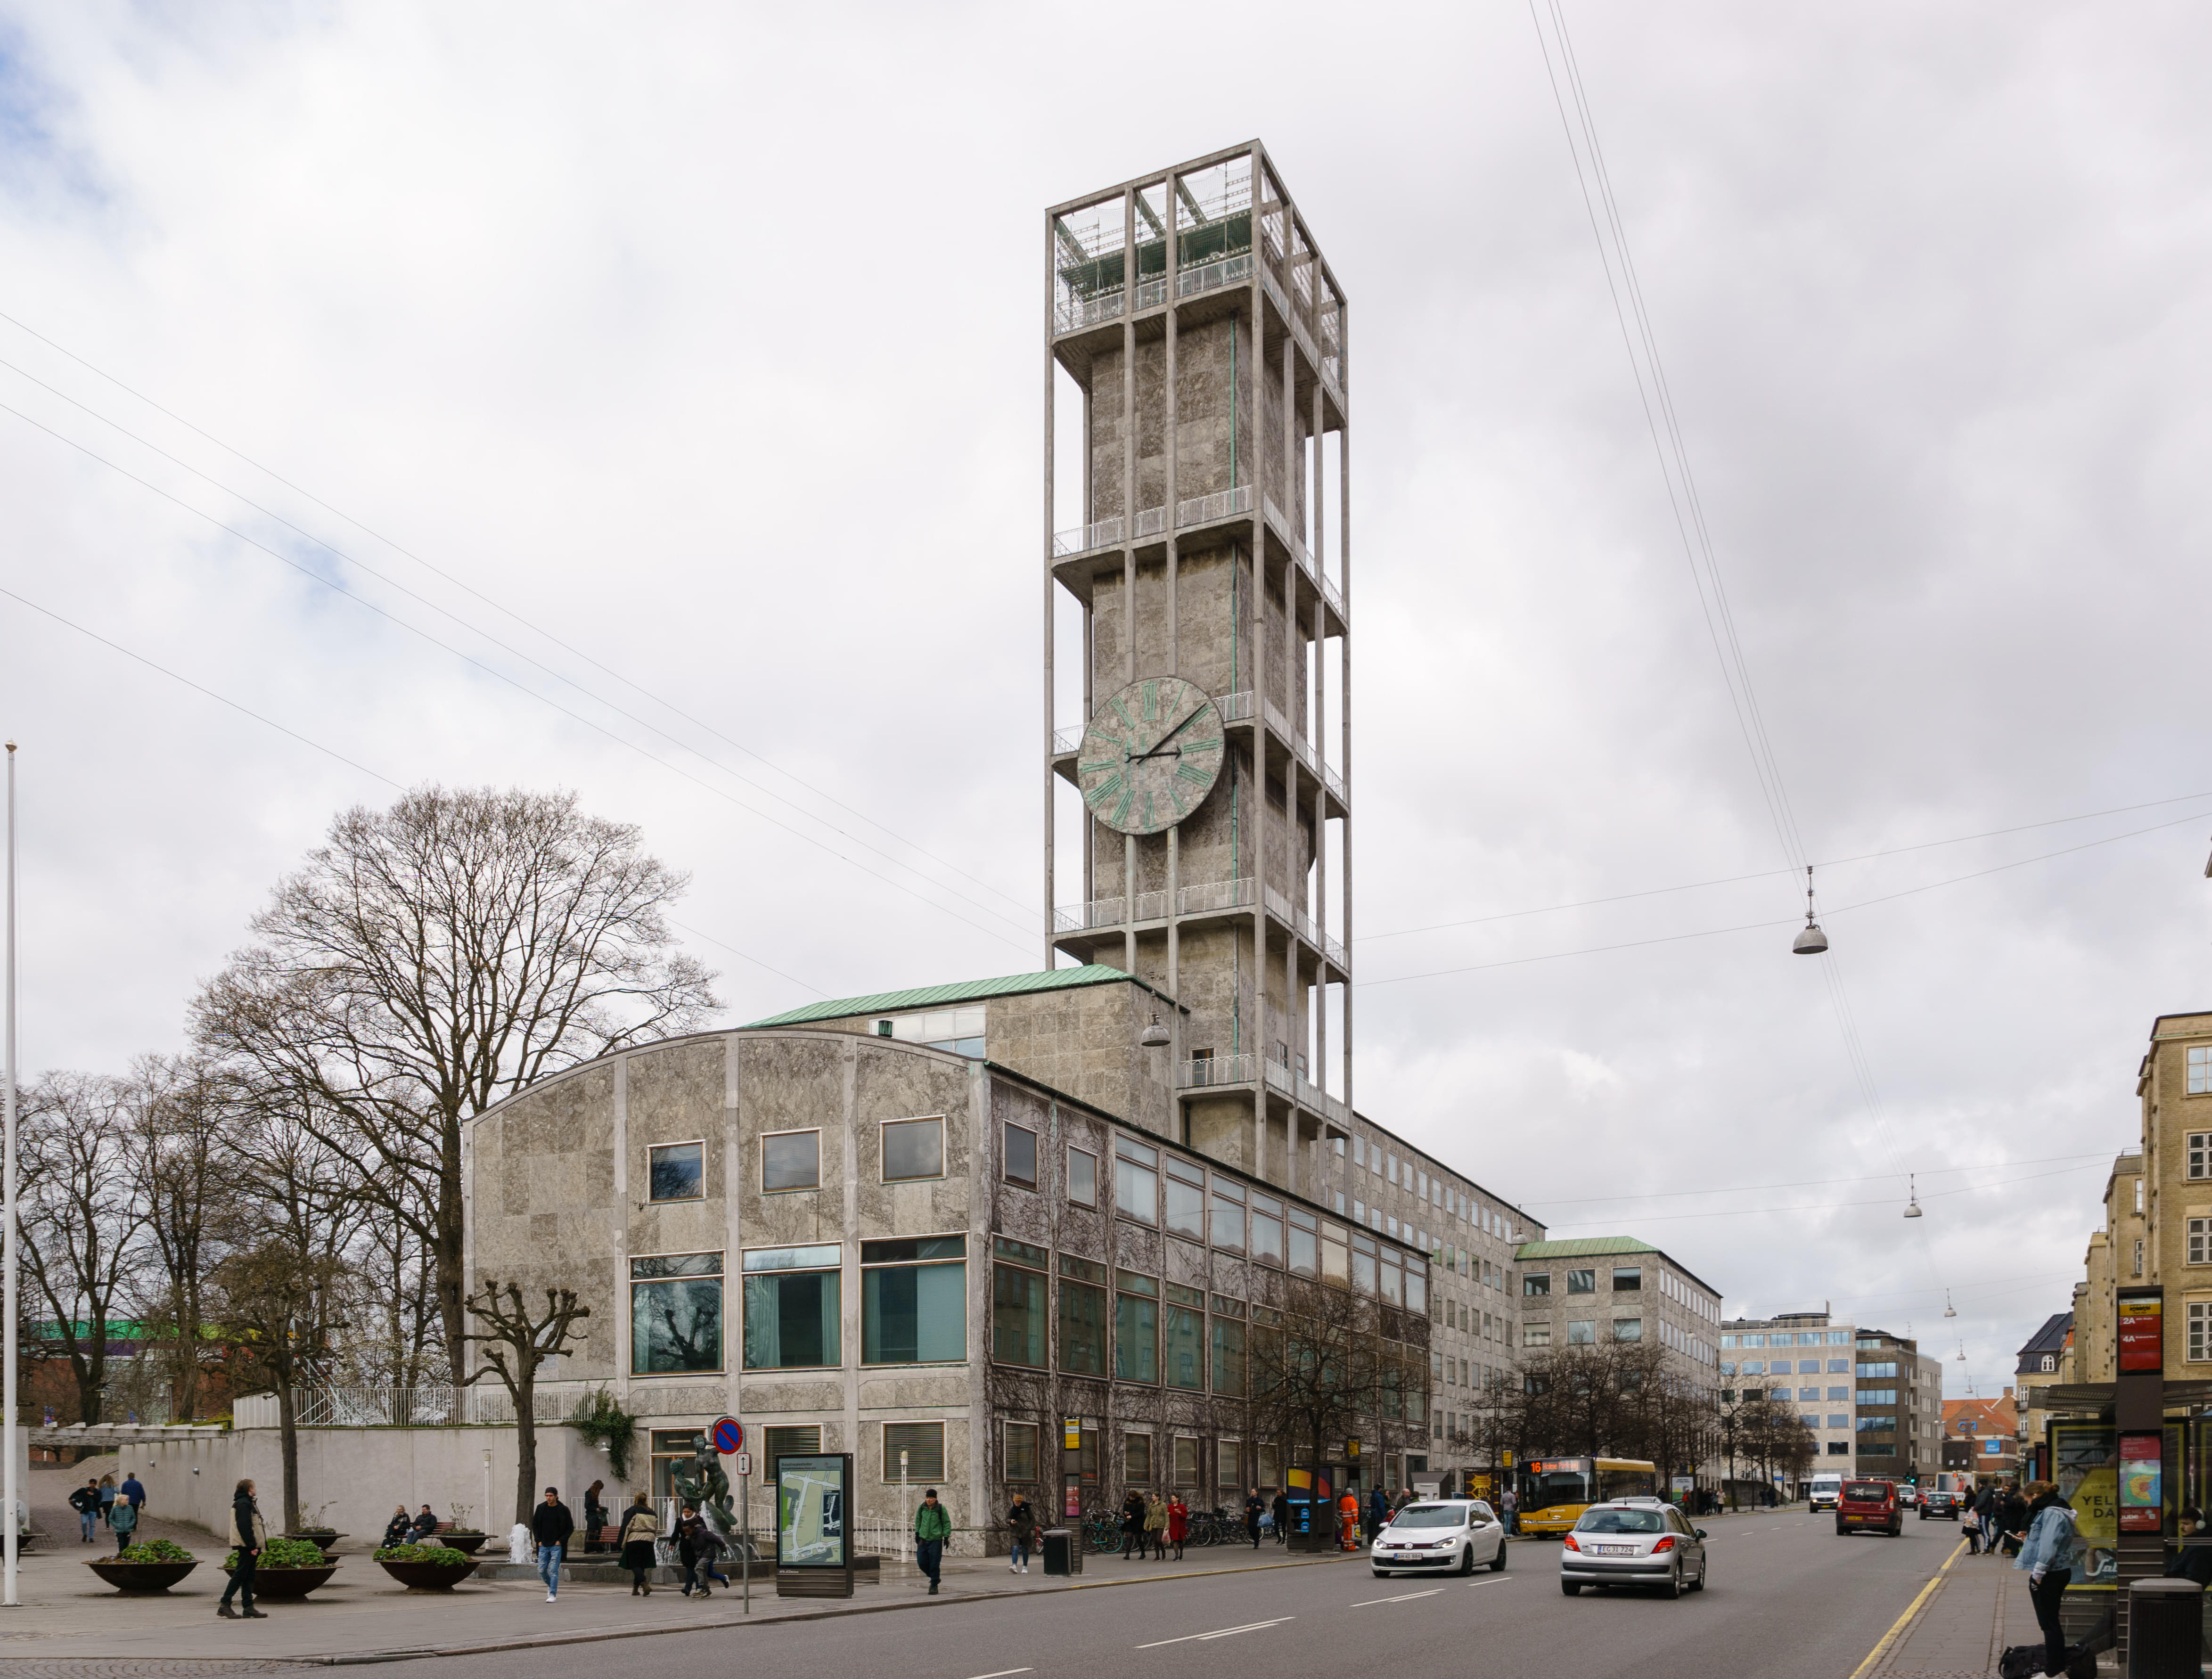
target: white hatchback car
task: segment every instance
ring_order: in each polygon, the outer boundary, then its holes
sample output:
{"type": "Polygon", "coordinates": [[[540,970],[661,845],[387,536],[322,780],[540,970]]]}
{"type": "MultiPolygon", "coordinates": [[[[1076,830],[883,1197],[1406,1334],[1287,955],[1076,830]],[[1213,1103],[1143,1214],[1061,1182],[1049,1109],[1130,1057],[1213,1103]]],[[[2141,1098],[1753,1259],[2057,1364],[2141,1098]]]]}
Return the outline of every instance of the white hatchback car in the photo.
{"type": "Polygon", "coordinates": [[[1480,1500],[1427,1500],[1404,1506],[1376,1537],[1370,1552],[1372,1572],[1377,1578],[1404,1571],[1472,1573],[1479,1561],[1496,1571],[1504,1570],[1508,1545],[1504,1529],[1489,1506],[1480,1500]]]}

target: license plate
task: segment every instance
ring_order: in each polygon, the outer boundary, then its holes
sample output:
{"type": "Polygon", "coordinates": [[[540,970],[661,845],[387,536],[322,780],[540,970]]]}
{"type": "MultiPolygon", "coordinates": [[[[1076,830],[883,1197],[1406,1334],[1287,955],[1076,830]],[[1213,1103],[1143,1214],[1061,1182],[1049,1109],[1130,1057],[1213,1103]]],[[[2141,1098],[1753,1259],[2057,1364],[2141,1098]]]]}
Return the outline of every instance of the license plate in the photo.
{"type": "Polygon", "coordinates": [[[1614,1544],[1596,1546],[1593,1548],[1596,1554],[1606,1555],[1637,1555],[1637,1548],[1632,1545],[1614,1544]]]}

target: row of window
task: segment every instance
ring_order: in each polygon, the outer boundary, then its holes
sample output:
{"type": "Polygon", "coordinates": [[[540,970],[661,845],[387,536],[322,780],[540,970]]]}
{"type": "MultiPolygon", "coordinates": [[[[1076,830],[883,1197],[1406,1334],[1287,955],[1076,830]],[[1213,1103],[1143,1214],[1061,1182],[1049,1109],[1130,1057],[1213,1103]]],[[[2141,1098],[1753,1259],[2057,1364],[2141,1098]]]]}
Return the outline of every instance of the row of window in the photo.
{"type": "MultiPolygon", "coordinates": [[[[1613,1293],[1641,1292],[1643,1286],[1643,1268],[1639,1266],[1618,1266],[1612,1268],[1611,1286],[1613,1293]]],[[[1567,1269],[1565,1274],[1565,1291],[1570,1294],[1596,1293],[1597,1271],[1594,1268],[1567,1269]]],[[[1524,1271],[1522,1280],[1523,1298],[1547,1296],[1552,1293],[1552,1273],[1524,1271]]]]}
{"type": "MultiPolygon", "coordinates": [[[[1611,1320],[1611,1340],[1616,1342],[1637,1342],[1644,1340],[1644,1320],[1640,1317],[1617,1317],[1611,1320]]],[[[1594,1344],[1597,1339],[1597,1320],[1568,1320],[1565,1324],[1565,1345],[1594,1344]]],[[[1553,1345],[1551,1324],[1547,1322],[1530,1321],[1524,1323],[1522,1345],[1527,1347],[1542,1347],[1553,1345]]]]}
{"type": "MultiPolygon", "coordinates": [[[[939,1116],[882,1122],[879,1128],[881,1181],[885,1183],[941,1178],[945,1174],[945,1120],[939,1116]]],[[[821,1188],[820,1130],[809,1129],[766,1135],[758,1141],[759,1189],[764,1194],[793,1193],[821,1188]]],[[[648,1199],[655,1202],[700,1200],[706,1196],[703,1139],[651,1147],[647,1152],[648,1199]]]]}
{"type": "MultiPolygon", "coordinates": [[[[1720,1366],[1722,1374],[1759,1375],[1764,1374],[1784,1375],[1792,1373],[1791,1361],[1786,1358],[1771,1360],[1747,1360],[1741,1363],[1723,1361],[1720,1366]]],[[[1848,1374],[1852,1372],[1852,1361],[1845,1358],[1825,1360],[1796,1360],[1795,1374],[1848,1374]]]]}
{"type": "Polygon", "coordinates": [[[1839,1330],[1761,1333],[1725,1334],[1720,1337],[1722,1349],[1797,1346],[1851,1346],[1856,1331],[1839,1330]]]}
{"type": "MultiPolygon", "coordinates": [[[[959,1362],[966,1358],[965,1238],[945,1236],[861,1243],[861,1363],[867,1365],[959,1362]]],[[[829,1244],[745,1250],[742,1255],[742,1358],[748,1371],[842,1366],[842,1245],[829,1244]]],[[[631,1261],[632,1373],[672,1375],[725,1369],[723,1254],[638,1256],[631,1261]]]]}
{"type": "MultiPolygon", "coordinates": [[[[1156,1451],[1156,1436],[1149,1430],[1130,1430],[1122,1433],[1123,1485],[1144,1487],[1156,1484],[1194,1487],[1200,1484],[1200,1437],[1183,1433],[1169,1437],[1166,1453],[1156,1451]]],[[[1008,1420],[1002,1424],[1004,1479],[1011,1483],[1034,1484],[1039,1481],[1041,1429],[1038,1424],[1008,1420]]],[[[1245,1484],[1246,1443],[1226,1438],[1215,1440],[1215,1486],[1228,1493],[1241,1490],[1245,1484]]],[[[1097,1484],[1097,1430],[1083,1428],[1078,1460],[1080,1480],[1086,1484],[1097,1484]]],[[[1273,1456],[1263,1449],[1261,1459],[1273,1456]]]]}

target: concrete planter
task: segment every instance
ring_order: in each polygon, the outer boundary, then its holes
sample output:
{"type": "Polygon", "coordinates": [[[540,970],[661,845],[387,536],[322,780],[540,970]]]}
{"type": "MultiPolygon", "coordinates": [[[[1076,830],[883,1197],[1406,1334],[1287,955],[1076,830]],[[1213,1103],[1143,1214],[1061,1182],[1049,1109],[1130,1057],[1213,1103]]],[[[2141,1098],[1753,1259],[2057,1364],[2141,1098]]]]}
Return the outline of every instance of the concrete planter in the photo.
{"type": "Polygon", "coordinates": [[[323,1529],[311,1529],[284,1533],[283,1537],[315,1544],[326,1556],[332,1553],[337,1542],[346,1536],[333,1530],[323,1529]]]}
{"type": "Polygon", "coordinates": [[[479,1564],[472,1560],[459,1564],[379,1560],[379,1564],[387,1574],[410,1591],[450,1591],[455,1585],[475,1573],[479,1564]]]}
{"type": "Polygon", "coordinates": [[[432,1542],[449,1548],[473,1556],[486,1542],[489,1536],[482,1533],[448,1530],[434,1535],[432,1542]]]}
{"type": "Polygon", "coordinates": [[[337,1570],[335,1563],[321,1568],[258,1568],[254,1577],[254,1596],[258,1599],[281,1601],[301,1599],[331,1579],[337,1570]]]}
{"type": "Polygon", "coordinates": [[[128,1594],[163,1592],[184,1579],[198,1564],[197,1560],[132,1563],[94,1558],[84,1562],[101,1580],[128,1594]]]}

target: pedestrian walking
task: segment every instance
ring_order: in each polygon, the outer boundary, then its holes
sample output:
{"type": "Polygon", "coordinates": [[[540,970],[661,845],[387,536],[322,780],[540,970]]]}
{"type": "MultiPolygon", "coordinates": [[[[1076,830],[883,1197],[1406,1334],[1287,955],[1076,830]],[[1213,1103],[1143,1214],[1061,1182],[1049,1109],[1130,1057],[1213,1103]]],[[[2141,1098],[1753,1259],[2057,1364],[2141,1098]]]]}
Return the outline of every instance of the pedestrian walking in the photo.
{"type": "Polygon", "coordinates": [[[118,1560],[131,1544],[138,1523],[139,1507],[125,1498],[119,1497],[111,1510],[111,1528],[116,1537],[118,1560]]]}
{"type": "Polygon", "coordinates": [[[1123,1557],[1126,1561],[1133,1554],[1141,1555],[1144,1541],[1145,1500],[1141,1493],[1132,1488],[1127,1495],[1121,1508],[1121,1530],[1124,1536],[1123,1557]]]}
{"type": "Polygon", "coordinates": [[[1257,1487],[1249,1488],[1243,1509],[1244,1524],[1253,1548],[1256,1550],[1261,1544],[1261,1520],[1266,1511],[1265,1503],[1260,1497],[1257,1487]]]}
{"type": "Polygon", "coordinates": [[[712,1597],[710,1581],[714,1573],[714,1561],[722,1548],[720,1537],[703,1518],[696,1505],[684,1505],[678,1530],[678,1560],[684,1572],[683,1595],[688,1597],[696,1594],[702,1599],[712,1597]]]}
{"type": "Polygon", "coordinates": [[[1176,1560],[1181,1560],[1184,1559],[1184,1548],[1188,1536],[1189,1510],[1178,1492],[1171,1494],[1168,1506],[1167,1541],[1175,1546],[1176,1560]]]}
{"type": "Polygon", "coordinates": [[[1519,1535],[1519,1508],[1517,1494],[1512,1487],[1508,1486],[1504,1492],[1500,1500],[1504,1519],[1504,1524],[1510,1534],[1519,1535]]]}
{"type": "Polygon", "coordinates": [[[951,1536],[951,1528],[949,1512],[938,1500],[935,1488],[927,1488],[922,1503],[915,1511],[915,1530],[917,1564],[929,1580],[928,1595],[938,1595],[941,1583],[940,1573],[944,1542],[951,1536]]]}
{"type": "Polygon", "coordinates": [[[2049,1481],[2031,1483],[2030,1522],[2014,1569],[2029,1572],[2031,1600],[2046,1642],[2045,1672],[2055,1675],[2063,1670],[2067,1658],[2068,1642],[2061,1625],[2060,1600],[2072,1577],[2072,1565],[2078,1541],[2073,1509],[2049,1481]]]}
{"type": "Polygon", "coordinates": [[[659,1524],[645,1492],[639,1491],[624,1517],[619,1537],[621,1563],[633,1573],[633,1596],[651,1596],[652,1585],[647,1575],[656,1566],[654,1542],[659,1533],[659,1524]]]}
{"type": "Polygon", "coordinates": [[[147,1499],[146,1488],[137,1480],[134,1473],[126,1471],[125,1478],[118,1487],[118,1500],[127,1500],[133,1507],[143,1512],[147,1499]]]}
{"type": "Polygon", "coordinates": [[[396,1506],[394,1515],[387,1524],[383,1534],[382,1545],[386,1548],[393,1548],[410,1543],[412,1520],[402,1502],[396,1506]]]}
{"type": "Polygon", "coordinates": [[[601,1536],[610,1524],[609,1513],[600,1498],[605,1484],[603,1481],[594,1481],[586,1489],[584,1496],[585,1527],[585,1552],[591,1553],[601,1549],[604,1543],[601,1536]]]}
{"type": "Polygon", "coordinates": [[[238,1481],[234,1491],[228,1538],[237,1554],[231,1578],[218,1604],[217,1614],[222,1618],[268,1618],[254,1607],[254,1588],[257,1563],[266,1540],[266,1527],[255,1499],[255,1482],[249,1478],[238,1481]],[[232,1609],[234,1593],[239,1597],[240,1606],[237,1611],[232,1609]]]}
{"type": "Polygon", "coordinates": [[[117,1495],[115,1477],[111,1474],[101,1476],[99,1485],[99,1493],[101,1519],[104,1524],[109,1523],[112,1512],[117,1495]]]}
{"type": "Polygon", "coordinates": [[[530,1528],[536,1544],[538,1572],[547,1586],[547,1603],[556,1602],[561,1567],[567,1543],[575,1527],[572,1512],[560,1501],[556,1487],[548,1486],[542,1503],[532,1509],[530,1528]]]}
{"type": "Polygon", "coordinates": [[[1152,1550],[1156,1560],[1165,1560],[1167,1534],[1170,1519],[1167,1504],[1156,1491],[1151,1496],[1146,1511],[1145,1528],[1146,1539],[1152,1550]]]}
{"type": "Polygon", "coordinates": [[[96,1528],[100,1519],[100,1509],[98,1481],[89,1477],[84,1486],[73,1491],[69,1500],[71,1508],[79,1514],[82,1543],[88,1544],[94,1542],[96,1528]]]}
{"type": "Polygon", "coordinates": [[[1271,1511],[1274,1529],[1276,1542],[1279,1545],[1286,1545],[1291,1506],[1285,1493],[1279,1490],[1273,1501],[1271,1511]]]}
{"type": "Polygon", "coordinates": [[[2008,1486],[1999,1512],[1998,1526],[2005,1555],[2017,1557],[2025,1542],[2031,1518],[2029,1505],[2016,1486],[2008,1486]]]}
{"type": "Polygon", "coordinates": [[[1382,1488],[1377,1487],[1370,1492],[1366,1512],[1367,1536],[1370,1542],[1389,1524],[1391,1514],[1388,1499],[1382,1488]]]}
{"type": "Polygon", "coordinates": [[[1034,1546],[1037,1526],[1035,1512],[1026,1497],[1018,1493],[1009,1510],[1008,1523],[1012,1534],[1010,1572],[1026,1573],[1030,1553],[1034,1546]]]}

